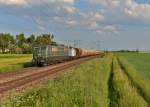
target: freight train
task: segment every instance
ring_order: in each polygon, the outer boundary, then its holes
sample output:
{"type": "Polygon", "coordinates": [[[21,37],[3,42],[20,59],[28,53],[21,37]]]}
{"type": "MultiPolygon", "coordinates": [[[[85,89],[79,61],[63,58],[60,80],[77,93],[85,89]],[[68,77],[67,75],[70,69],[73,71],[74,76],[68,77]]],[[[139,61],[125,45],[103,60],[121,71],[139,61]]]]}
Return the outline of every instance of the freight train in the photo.
{"type": "Polygon", "coordinates": [[[90,56],[99,55],[100,53],[99,51],[86,49],[77,48],[69,47],[64,45],[60,45],[56,44],[58,45],[37,45],[33,46],[33,58],[32,63],[35,65],[40,66],[53,64],[66,61],[69,60],[75,59],[78,58],[90,56]]]}

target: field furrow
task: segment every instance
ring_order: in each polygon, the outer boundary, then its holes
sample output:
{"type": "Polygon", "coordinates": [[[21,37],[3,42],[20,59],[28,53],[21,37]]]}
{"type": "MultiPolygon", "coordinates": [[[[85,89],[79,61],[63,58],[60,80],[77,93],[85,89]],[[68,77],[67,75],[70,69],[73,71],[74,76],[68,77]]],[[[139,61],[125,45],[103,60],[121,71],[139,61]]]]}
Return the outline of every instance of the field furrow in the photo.
{"type": "Polygon", "coordinates": [[[118,97],[119,99],[119,93],[116,89],[115,91],[114,83],[113,79],[114,79],[113,64],[113,58],[110,66],[111,66],[109,81],[108,85],[109,87],[109,98],[110,100],[109,107],[117,107],[119,102],[118,97]]]}
{"type": "Polygon", "coordinates": [[[112,74],[111,74],[112,76],[110,82],[111,80],[111,87],[109,88],[110,94],[111,92],[110,107],[148,107],[148,104],[146,100],[145,102],[145,100],[138,92],[137,88],[133,86],[133,84],[131,80],[129,78],[125,73],[124,71],[119,64],[119,63],[115,57],[113,60],[112,74]]]}
{"type": "Polygon", "coordinates": [[[144,80],[142,76],[140,76],[138,72],[135,70],[133,66],[129,64],[126,60],[120,57],[118,57],[118,61],[120,66],[124,72],[128,77],[131,81],[133,86],[136,87],[139,94],[140,95],[146,100],[144,101],[148,101],[147,102],[150,107],[150,85],[149,81],[144,80]]]}

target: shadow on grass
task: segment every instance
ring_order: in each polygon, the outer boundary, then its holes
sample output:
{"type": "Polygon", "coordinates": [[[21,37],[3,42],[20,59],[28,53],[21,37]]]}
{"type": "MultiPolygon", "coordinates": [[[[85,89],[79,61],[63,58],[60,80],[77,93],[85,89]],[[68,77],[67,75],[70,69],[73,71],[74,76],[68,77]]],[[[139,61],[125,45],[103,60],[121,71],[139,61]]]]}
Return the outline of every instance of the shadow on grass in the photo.
{"type": "Polygon", "coordinates": [[[25,68],[29,67],[33,67],[33,66],[32,62],[27,62],[23,64],[24,69],[25,68]]]}
{"type": "Polygon", "coordinates": [[[111,68],[111,72],[108,83],[109,87],[109,96],[108,96],[110,100],[109,107],[119,107],[118,103],[119,103],[120,96],[119,93],[115,88],[113,79],[114,77],[114,73],[113,69],[114,71],[113,64],[113,59],[112,61],[111,68]]]}

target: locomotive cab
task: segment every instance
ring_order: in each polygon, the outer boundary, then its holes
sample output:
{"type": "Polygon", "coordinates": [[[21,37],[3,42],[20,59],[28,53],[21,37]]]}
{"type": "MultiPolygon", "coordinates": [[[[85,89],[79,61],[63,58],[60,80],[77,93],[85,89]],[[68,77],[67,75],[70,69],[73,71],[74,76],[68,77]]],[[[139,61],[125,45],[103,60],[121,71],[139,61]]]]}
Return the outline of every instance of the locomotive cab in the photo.
{"type": "Polygon", "coordinates": [[[32,63],[35,65],[42,65],[46,64],[47,54],[48,47],[46,46],[34,46],[33,49],[33,58],[32,63]]]}

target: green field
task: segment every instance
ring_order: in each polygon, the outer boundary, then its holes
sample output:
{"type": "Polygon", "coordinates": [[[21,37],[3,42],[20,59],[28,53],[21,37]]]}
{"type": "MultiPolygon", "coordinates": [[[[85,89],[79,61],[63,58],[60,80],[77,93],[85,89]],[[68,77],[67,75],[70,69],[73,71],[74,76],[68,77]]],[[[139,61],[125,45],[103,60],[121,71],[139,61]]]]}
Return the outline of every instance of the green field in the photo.
{"type": "Polygon", "coordinates": [[[133,64],[134,66],[140,74],[144,76],[145,79],[149,79],[150,81],[150,53],[119,53],[120,56],[122,56],[127,59],[129,63],[133,64]]]}
{"type": "MultiPolygon", "coordinates": [[[[118,55],[109,54],[102,58],[98,58],[94,60],[88,62],[77,67],[71,69],[62,76],[53,80],[49,80],[47,83],[35,86],[31,90],[27,90],[23,93],[19,93],[13,94],[0,103],[0,107],[150,107],[150,81],[143,78],[143,77],[138,70],[134,68],[134,64],[130,64],[128,58],[123,57],[119,57],[118,55]]],[[[125,54],[120,54],[121,56],[125,56],[125,54]]],[[[129,53],[127,56],[131,57],[129,53]]]]}
{"type": "Polygon", "coordinates": [[[32,55],[30,54],[0,54],[0,73],[5,72],[12,72],[26,67],[31,66],[32,55]]]}

